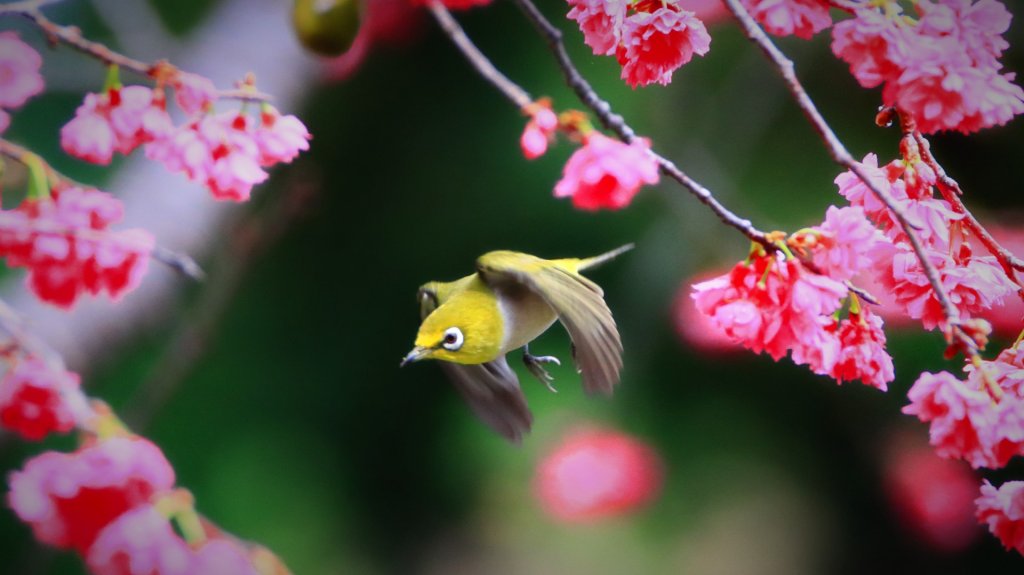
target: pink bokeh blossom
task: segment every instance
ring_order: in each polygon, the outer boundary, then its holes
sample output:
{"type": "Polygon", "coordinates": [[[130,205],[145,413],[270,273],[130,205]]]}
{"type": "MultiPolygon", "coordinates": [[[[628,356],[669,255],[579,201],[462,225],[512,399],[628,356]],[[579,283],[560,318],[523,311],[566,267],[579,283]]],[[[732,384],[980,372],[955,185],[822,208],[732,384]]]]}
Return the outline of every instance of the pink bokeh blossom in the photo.
{"type": "Polygon", "coordinates": [[[520,140],[520,145],[524,156],[528,159],[535,159],[545,153],[557,130],[559,123],[557,116],[548,104],[538,104],[531,114],[520,140]]]}
{"type": "Polygon", "coordinates": [[[1024,556],[1024,481],[1009,481],[1002,484],[998,489],[985,480],[981,487],[980,496],[976,501],[978,521],[987,525],[989,529],[1002,543],[1007,550],[1014,549],[1024,556]]]}
{"type": "Polygon", "coordinates": [[[794,35],[803,39],[810,39],[814,34],[831,26],[832,20],[829,11],[830,6],[828,0],[743,0],[746,9],[764,28],[767,32],[779,36],[785,36],[794,35]]]}
{"type": "Polygon", "coordinates": [[[0,381],[0,424],[30,440],[39,440],[51,433],[66,433],[75,427],[75,419],[72,408],[65,396],[78,391],[79,377],[75,373],[53,369],[44,362],[34,357],[26,357],[16,361],[0,381]]]}
{"type": "Polygon", "coordinates": [[[29,99],[42,91],[45,86],[40,71],[42,64],[42,59],[37,51],[22,41],[16,32],[0,32],[0,108],[18,108],[25,104],[29,99]]]}
{"type": "Polygon", "coordinates": [[[555,185],[554,192],[555,197],[571,197],[574,206],[580,209],[592,211],[602,209],[622,209],[630,203],[643,184],[656,184],[659,180],[658,165],[649,151],[649,142],[644,139],[636,139],[629,145],[596,132],[592,132],[586,138],[582,147],[575,151],[565,165],[562,179],[555,185]]]}

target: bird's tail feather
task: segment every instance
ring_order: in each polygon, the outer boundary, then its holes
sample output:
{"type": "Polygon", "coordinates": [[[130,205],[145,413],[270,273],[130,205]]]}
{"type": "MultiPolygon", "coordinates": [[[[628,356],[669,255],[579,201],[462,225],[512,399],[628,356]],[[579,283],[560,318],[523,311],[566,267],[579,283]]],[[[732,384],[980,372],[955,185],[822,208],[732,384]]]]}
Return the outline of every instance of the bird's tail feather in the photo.
{"type": "Polygon", "coordinates": [[[632,242],[605,253],[593,257],[581,259],[578,265],[578,269],[580,271],[596,267],[605,263],[628,251],[632,250],[636,246],[632,242]]]}

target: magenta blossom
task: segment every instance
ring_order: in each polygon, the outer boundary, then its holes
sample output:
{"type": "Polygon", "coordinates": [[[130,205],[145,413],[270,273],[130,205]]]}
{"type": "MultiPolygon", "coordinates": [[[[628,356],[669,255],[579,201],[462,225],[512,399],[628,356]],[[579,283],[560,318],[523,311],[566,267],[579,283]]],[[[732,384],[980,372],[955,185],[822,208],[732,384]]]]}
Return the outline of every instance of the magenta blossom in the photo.
{"type": "Polygon", "coordinates": [[[649,152],[649,142],[645,139],[636,139],[629,145],[596,132],[592,132],[585,138],[584,143],[569,159],[564,168],[562,178],[555,186],[554,193],[555,197],[571,197],[576,208],[593,211],[600,209],[622,209],[630,203],[643,184],[655,184],[659,181],[658,164],[649,152]]]}
{"type": "Polygon", "coordinates": [[[986,480],[981,487],[981,494],[976,501],[977,509],[977,517],[980,522],[986,524],[991,532],[1000,540],[1006,549],[1015,549],[1024,556],[1024,481],[1010,481],[1003,484],[997,489],[986,480]]]}
{"type": "Polygon", "coordinates": [[[44,86],[43,79],[39,71],[42,64],[42,58],[33,48],[23,42],[16,32],[0,32],[0,108],[17,108],[25,104],[27,100],[41,92],[44,86]]]}
{"type": "Polygon", "coordinates": [[[785,36],[794,35],[803,39],[809,39],[818,32],[831,26],[832,20],[829,11],[830,6],[828,0],[743,0],[743,4],[750,13],[769,33],[779,36],[785,36]]]}

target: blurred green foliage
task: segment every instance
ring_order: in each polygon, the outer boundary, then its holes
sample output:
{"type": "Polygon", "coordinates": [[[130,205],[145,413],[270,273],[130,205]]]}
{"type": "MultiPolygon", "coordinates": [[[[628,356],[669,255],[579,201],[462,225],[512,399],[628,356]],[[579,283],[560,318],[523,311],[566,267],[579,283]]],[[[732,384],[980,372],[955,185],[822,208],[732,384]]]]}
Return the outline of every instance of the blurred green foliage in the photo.
{"type": "MultiPolygon", "coordinates": [[[[908,427],[923,437],[927,430],[899,413],[908,387],[921,370],[953,369],[936,334],[891,333],[898,374],[888,393],[814,376],[802,368],[749,354],[718,357],[691,350],[676,337],[671,310],[676,291],[696,272],[729,264],[746,256],[747,242],[669,181],[642,193],[628,211],[584,214],[550,195],[572,146],[563,142],[538,161],[524,161],[517,146],[524,118],[476,75],[428,20],[422,39],[402,49],[376,48],[348,82],[316,87],[300,115],[315,135],[312,151],[260,189],[251,211],[272,210],[273,199],[307,178],[321,186],[311,211],[251,265],[200,362],[144,432],[162,447],[203,512],[228,530],[276,550],[297,575],[345,573],[987,573],[1021,564],[984,533],[967,552],[949,555],[930,550],[900,526],[881,489],[881,451],[896,431],[908,427]],[[452,279],[468,273],[476,256],[493,248],[517,249],[551,257],[591,255],[633,240],[637,250],[594,273],[618,319],[627,351],[623,385],[611,400],[585,398],[570,367],[553,370],[560,393],[553,395],[527,377],[522,380],[537,419],[534,433],[520,449],[508,446],[475,420],[433,364],[397,369],[418,325],[415,290],[423,281],[452,279]],[[563,526],[546,518],[530,495],[535,461],[562,430],[581,420],[609,424],[646,439],[664,456],[668,472],[664,495],[653,507],[633,517],[587,526],[563,526]]],[[[713,50],[677,72],[673,85],[632,91],[620,81],[614,59],[592,56],[566,23],[570,52],[601,94],[664,154],[763,229],[796,229],[819,221],[825,207],[840,200],[831,181],[838,171],[761,56],[728,23],[713,28],[713,50]]],[[[873,126],[878,92],[861,90],[829,51],[827,33],[810,42],[781,40],[817,102],[856,156],[874,150],[887,162],[897,153],[897,132],[873,126]]],[[[1022,206],[1017,165],[1024,128],[1020,122],[976,137],[935,137],[936,154],[968,192],[969,204],[1002,216],[1022,206]]],[[[578,107],[543,44],[513,6],[502,3],[458,15],[469,33],[506,73],[537,96],[549,95],[558,109],[578,107]]],[[[89,391],[119,408],[128,407],[176,329],[170,324],[88,377],[89,391]]],[[[0,514],[0,574],[83,573],[76,557],[41,549],[9,512],[0,514]]],[[[23,112],[38,129],[10,133],[57,159],[56,129],[76,105],[77,95],[57,94],[38,99],[23,112]]],[[[171,30],[181,33],[203,18],[210,2],[155,2],[171,30]]],[[[8,442],[0,456],[2,469],[15,469],[40,448],[8,442]]],[[[535,344],[536,351],[568,357],[567,337],[556,328],[535,344]]],[[[187,296],[173,322],[193,322],[201,285],[187,296]]],[[[1022,70],[1022,24],[1012,29],[1010,69],[1022,70]]],[[[58,165],[88,181],[101,181],[102,172],[64,159],[58,165]]],[[[224,256],[206,263],[212,284],[232,254],[229,243],[224,256]]],[[[560,23],[563,5],[549,2],[543,7],[560,23]]],[[[69,439],[43,444],[67,449],[69,439]]],[[[1006,474],[1024,472],[1018,462],[1006,474]]]]}

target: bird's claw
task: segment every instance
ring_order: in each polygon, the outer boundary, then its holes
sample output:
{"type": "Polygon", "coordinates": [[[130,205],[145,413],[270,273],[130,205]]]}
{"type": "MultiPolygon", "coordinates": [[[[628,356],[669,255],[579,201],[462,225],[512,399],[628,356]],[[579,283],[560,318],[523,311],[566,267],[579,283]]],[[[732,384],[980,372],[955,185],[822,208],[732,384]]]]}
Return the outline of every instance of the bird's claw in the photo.
{"type": "Polygon", "coordinates": [[[557,389],[553,385],[554,377],[542,366],[549,363],[561,366],[560,360],[554,356],[532,356],[528,351],[523,354],[523,361],[530,373],[544,384],[552,392],[557,393],[557,389]]]}

